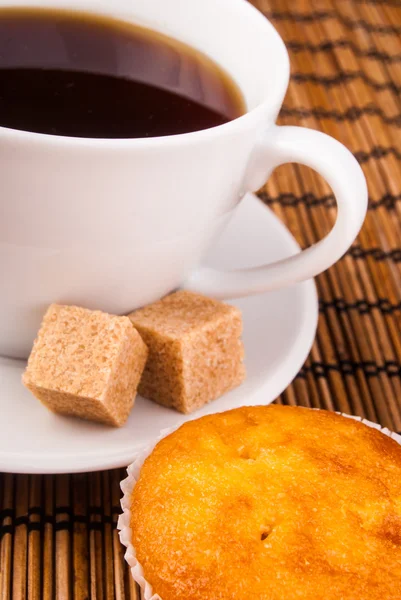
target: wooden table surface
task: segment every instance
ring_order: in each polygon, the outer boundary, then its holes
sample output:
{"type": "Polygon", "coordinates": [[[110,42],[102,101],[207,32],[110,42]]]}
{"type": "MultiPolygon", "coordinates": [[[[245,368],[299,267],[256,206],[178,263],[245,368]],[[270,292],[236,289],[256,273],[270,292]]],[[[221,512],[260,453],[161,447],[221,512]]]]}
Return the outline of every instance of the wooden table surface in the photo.
{"type": "MultiPolygon", "coordinates": [[[[287,43],[291,55],[292,80],[280,118],[281,123],[302,125],[322,130],[344,142],[360,161],[368,180],[370,200],[366,223],[357,241],[341,261],[317,279],[320,302],[320,318],[317,338],[309,358],[291,386],[283,393],[277,402],[323,408],[361,415],[397,431],[401,428],[401,2],[389,0],[253,0],[254,4],[271,19],[287,43]]],[[[120,494],[119,485],[124,471],[110,471],[101,473],[58,476],[0,475],[0,600],[132,600],[140,597],[129,578],[116,530],[120,494]]],[[[293,232],[302,246],[307,246],[321,238],[329,229],[336,215],[333,197],[324,182],[311,171],[297,165],[287,165],[276,172],[260,195],[293,232]]]]}

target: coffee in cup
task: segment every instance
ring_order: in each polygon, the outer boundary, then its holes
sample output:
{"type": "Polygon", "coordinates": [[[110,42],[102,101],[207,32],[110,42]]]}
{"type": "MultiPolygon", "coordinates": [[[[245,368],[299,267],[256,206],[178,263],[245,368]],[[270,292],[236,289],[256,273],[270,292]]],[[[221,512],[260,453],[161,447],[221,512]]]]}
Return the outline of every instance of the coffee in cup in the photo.
{"type": "Polygon", "coordinates": [[[45,134],[90,138],[145,138],[187,133],[221,125],[246,113],[243,96],[238,86],[225,70],[202,52],[160,33],[104,15],[51,8],[13,7],[0,9],[0,126],[45,134]]]}

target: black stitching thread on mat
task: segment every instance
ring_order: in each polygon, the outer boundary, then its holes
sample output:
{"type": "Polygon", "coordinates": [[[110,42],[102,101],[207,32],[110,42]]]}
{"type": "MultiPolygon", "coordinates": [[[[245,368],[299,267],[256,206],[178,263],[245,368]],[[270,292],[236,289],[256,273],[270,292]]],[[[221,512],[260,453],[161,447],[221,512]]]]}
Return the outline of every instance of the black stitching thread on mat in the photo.
{"type": "Polygon", "coordinates": [[[280,112],[280,116],[289,117],[306,118],[313,117],[319,119],[330,119],[339,122],[349,121],[353,122],[365,115],[378,117],[387,124],[393,125],[397,127],[401,127],[401,113],[390,117],[384,113],[382,109],[374,105],[368,105],[363,107],[357,107],[353,106],[344,112],[340,112],[335,110],[328,110],[318,107],[312,109],[304,108],[305,107],[290,108],[283,106],[280,112]]]}
{"type": "Polygon", "coordinates": [[[346,254],[357,260],[360,259],[364,259],[370,257],[378,262],[382,262],[386,260],[390,260],[394,262],[401,262],[401,249],[396,249],[389,251],[384,251],[378,247],[372,248],[363,248],[358,245],[353,245],[346,254]]]}
{"type": "Polygon", "coordinates": [[[390,55],[386,52],[380,51],[373,47],[366,49],[362,49],[351,40],[345,39],[339,39],[335,40],[328,40],[315,44],[308,42],[302,42],[295,40],[286,41],[286,45],[292,52],[297,53],[305,51],[315,54],[315,53],[326,52],[344,48],[350,49],[358,57],[375,59],[380,62],[389,64],[401,62],[401,54],[390,55]]]}
{"type": "MultiPolygon", "coordinates": [[[[71,518],[76,518],[76,516],[73,507],[69,506],[57,506],[54,511],[53,516],[62,515],[66,514],[71,518]]],[[[27,516],[32,516],[37,515],[43,518],[49,517],[47,516],[43,508],[38,506],[34,506],[29,508],[27,512],[27,516]]],[[[103,515],[103,511],[102,507],[98,506],[89,506],[86,511],[86,515],[89,517],[94,516],[103,515]]],[[[15,518],[15,508],[9,508],[0,511],[0,521],[8,517],[15,518]]],[[[118,505],[111,507],[111,512],[117,514],[121,513],[121,509],[118,505]]]]}
{"type": "Polygon", "coordinates": [[[387,193],[377,200],[370,200],[369,205],[369,209],[376,209],[382,207],[390,210],[395,209],[396,205],[401,199],[401,193],[396,195],[389,193],[387,193]]]}
{"type": "Polygon", "coordinates": [[[309,13],[297,13],[286,11],[263,11],[263,13],[268,19],[277,20],[287,20],[307,23],[308,22],[313,22],[319,20],[333,19],[338,18],[339,15],[334,11],[313,11],[309,13]]]}
{"type": "Polygon", "coordinates": [[[327,378],[330,372],[339,373],[343,375],[351,375],[355,376],[358,372],[362,371],[366,378],[377,377],[381,374],[385,374],[389,377],[401,377],[401,364],[394,361],[386,361],[383,365],[378,365],[373,361],[363,361],[341,360],[337,363],[326,363],[314,361],[308,364],[303,366],[298,375],[301,378],[305,379],[308,373],[312,374],[316,378],[327,378]]]}
{"type": "MultiPolygon", "coordinates": [[[[308,207],[322,206],[327,207],[336,207],[334,196],[331,194],[318,197],[311,193],[304,194],[299,196],[292,193],[283,193],[273,197],[269,196],[265,191],[262,191],[257,194],[266,204],[270,205],[279,204],[288,207],[296,207],[303,204],[308,207]]],[[[395,208],[397,202],[401,200],[401,193],[396,195],[387,193],[377,200],[370,200],[369,205],[369,209],[375,210],[381,207],[391,210],[395,208]]]]}
{"type": "MultiPolygon", "coordinates": [[[[56,507],[52,515],[47,515],[42,507],[34,506],[29,508],[26,514],[19,517],[15,517],[15,509],[13,508],[4,509],[0,511],[0,522],[8,518],[15,520],[21,518],[25,520],[33,516],[37,516],[44,520],[50,520],[51,522],[61,515],[67,515],[69,519],[78,520],[83,519],[86,523],[92,516],[101,516],[103,520],[108,522],[112,517],[103,514],[103,509],[99,506],[92,506],[88,507],[85,515],[76,515],[72,506],[60,506],[56,507]]],[[[121,508],[118,506],[113,506],[111,510],[112,513],[117,515],[121,513],[121,508]]]]}
{"type": "Polygon", "coordinates": [[[35,531],[43,532],[46,525],[51,525],[54,531],[68,531],[73,534],[75,524],[84,524],[89,531],[97,530],[102,532],[105,525],[110,525],[116,528],[117,522],[117,518],[109,515],[102,515],[101,521],[91,521],[88,515],[75,515],[70,507],[65,511],[64,506],[62,511],[57,510],[58,514],[69,514],[69,519],[57,520],[57,515],[45,515],[41,509],[35,509],[34,513],[23,515],[16,518],[14,509],[7,509],[7,511],[1,511],[1,515],[7,514],[2,518],[12,518],[12,522],[8,524],[0,526],[0,541],[5,534],[14,534],[16,528],[22,526],[26,527],[28,533],[35,531]],[[32,514],[40,515],[40,521],[31,521],[32,514]]]}
{"type": "Polygon", "coordinates": [[[274,197],[270,197],[267,193],[263,191],[259,193],[259,197],[265,202],[270,205],[275,204],[279,204],[283,206],[289,206],[294,207],[304,203],[307,206],[314,206],[323,205],[327,207],[335,207],[336,203],[333,194],[317,197],[313,193],[309,193],[299,196],[292,193],[283,193],[274,197]]]}
{"type": "Polygon", "coordinates": [[[369,86],[378,91],[387,90],[393,91],[395,94],[399,94],[401,90],[401,86],[396,85],[393,81],[378,82],[372,79],[363,71],[354,71],[350,72],[346,71],[341,71],[340,73],[332,76],[317,75],[316,73],[306,73],[296,72],[291,75],[291,81],[298,83],[313,83],[325,86],[326,87],[330,87],[360,79],[369,86]]]}
{"type": "Polygon", "coordinates": [[[393,304],[386,298],[381,298],[375,302],[370,302],[366,300],[360,300],[350,303],[341,298],[335,298],[329,301],[319,300],[319,308],[320,312],[324,312],[327,310],[333,309],[339,313],[353,310],[357,310],[361,314],[368,314],[377,309],[386,314],[392,314],[401,310],[401,303],[393,304]]]}
{"type": "MultiPolygon", "coordinates": [[[[54,514],[58,515],[62,514],[66,514],[70,516],[70,517],[74,515],[73,511],[71,506],[65,505],[66,506],[60,505],[55,508],[54,514]]],[[[100,513],[98,512],[100,508],[95,506],[91,507],[90,508],[90,514],[94,514],[96,515],[100,513]]],[[[34,507],[34,509],[36,515],[39,510],[40,514],[45,515],[45,514],[40,507],[34,507]]],[[[29,515],[29,511],[28,509],[28,513],[29,515]]]]}
{"type": "Polygon", "coordinates": [[[362,151],[354,152],[354,156],[360,163],[364,163],[372,159],[380,159],[385,157],[389,155],[393,155],[397,160],[401,160],[401,152],[396,148],[392,146],[389,147],[375,146],[368,152],[362,151]]]}
{"type": "Polygon", "coordinates": [[[368,32],[373,33],[377,33],[385,35],[397,35],[401,34],[401,27],[393,25],[385,25],[374,23],[370,23],[361,19],[355,20],[349,19],[341,15],[337,15],[338,20],[343,24],[350,29],[363,29],[368,32]]]}
{"type": "MultiPolygon", "coordinates": [[[[54,511],[53,516],[62,515],[68,515],[72,519],[76,518],[76,516],[73,507],[69,506],[57,506],[54,511]]],[[[48,517],[42,507],[38,506],[31,506],[27,511],[27,516],[38,516],[42,518],[48,517]]],[[[94,516],[103,515],[103,510],[101,506],[89,506],[86,512],[88,518],[94,516]]],[[[0,511],[0,521],[8,517],[15,518],[15,508],[7,508],[0,511]]],[[[122,509],[118,506],[112,506],[111,512],[119,514],[122,509]]]]}
{"type": "MultiPolygon", "coordinates": [[[[103,531],[106,521],[98,522],[89,522],[86,520],[82,521],[76,518],[72,521],[61,521],[54,523],[52,520],[51,523],[55,532],[63,531],[67,531],[72,534],[74,531],[74,525],[81,522],[85,524],[88,531],[103,531]]],[[[0,541],[7,533],[12,535],[15,533],[15,529],[20,526],[25,526],[28,534],[35,531],[43,532],[45,527],[49,522],[43,520],[39,522],[21,522],[8,525],[3,525],[0,529],[0,541]]],[[[111,523],[116,529],[116,521],[111,523]]]]}
{"type": "Polygon", "coordinates": [[[386,5],[390,7],[392,7],[401,8],[401,5],[400,0],[353,0],[355,4],[370,5],[386,5]]]}
{"type": "Polygon", "coordinates": [[[355,20],[349,19],[335,11],[315,11],[308,13],[301,13],[286,11],[264,11],[265,16],[269,19],[273,20],[286,20],[303,23],[312,23],[316,21],[321,21],[331,19],[336,19],[349,29],[363,29],[367,32],[394,35],[399,35],[401,32],[401,27],[392,25],[385,25],[367,22],[362,19],[355,20]]]}
{"type": "Polygon", "coordinates": [[[7,518],[13,518],[15,514],[15,509],[11,508],[9,509],[4,509],[1,511],[0,512],[0,521],[2,521],[7,518]]]}

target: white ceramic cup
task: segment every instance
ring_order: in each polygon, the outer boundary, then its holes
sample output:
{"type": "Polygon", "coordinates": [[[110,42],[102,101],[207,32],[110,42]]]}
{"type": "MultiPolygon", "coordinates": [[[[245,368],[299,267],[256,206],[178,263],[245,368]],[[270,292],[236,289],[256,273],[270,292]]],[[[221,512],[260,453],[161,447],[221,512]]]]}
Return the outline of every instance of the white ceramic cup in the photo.
{"type": "MultiPolygon", "coordinates": [[[[73,8],[107,14],[162,31],[206,53],[229,72],[243,92],[248,110],[244,116],[218,127],[182,135],[145,139],[87,139],[60,137],[0,128],[0,272],[1,282],[0,311],[0,355],[26,358],[46,307],[53,302],[75,304],[121,314],[153,301],[181,285],[221,299],[267,291],[315,276],[337,261],[350,246],[363,223],[367,204],[367,191],[364,176],[352,154],[335,140],[319,132],[295,127],[279,127],[275,124],[289,81],[289,58],[283,42],[268,20],[244,0],[70,0],[12,0],[11,4],[73,8]],[[295,161],[313,168],[324,177],[332,189],[338,203],[338,218],[330,234],[316,245],[288,259],[249,270],[224,272],[198,267],[208,245],[226,223],[246,192],[258,189],[278,165],[295,161]]],[[[0,5],[10,5],[10,0],[0,0],[0,5]]]]}

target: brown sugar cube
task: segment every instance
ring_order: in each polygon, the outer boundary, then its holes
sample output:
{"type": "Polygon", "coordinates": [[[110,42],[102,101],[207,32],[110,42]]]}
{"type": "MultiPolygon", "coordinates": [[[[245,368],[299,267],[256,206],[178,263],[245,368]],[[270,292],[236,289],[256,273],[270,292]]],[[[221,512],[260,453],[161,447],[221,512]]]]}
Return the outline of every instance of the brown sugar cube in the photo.
{"type": "Polygon", "coordinates": [[[220,396],[241,383],[245,376],[243,345],[240,338],[242,331],[242,320],[240,311],[234,307],[187,291],[179,291],[149,306],[134,312],[129,316],[149,349],[149,357],[138,390],[140,394],[165,406],[172,407],[184,413],[189,413],[220,396]]]}
{"type": "Polygon", "coordinates": [[[146,362],[148,351],[138,332],[134,328],[128,317],[117,317],[98,311],[93,311],[73,306],[51,305],[45,315],[23,376],[23,383],[45,406],[54,412],[100,422],[118,427],[124,424],[128,417],[133,405],[137,387],[146,362]]]}

